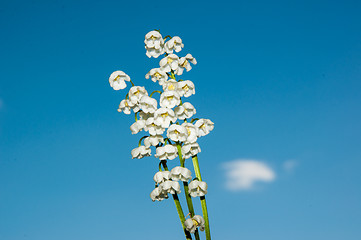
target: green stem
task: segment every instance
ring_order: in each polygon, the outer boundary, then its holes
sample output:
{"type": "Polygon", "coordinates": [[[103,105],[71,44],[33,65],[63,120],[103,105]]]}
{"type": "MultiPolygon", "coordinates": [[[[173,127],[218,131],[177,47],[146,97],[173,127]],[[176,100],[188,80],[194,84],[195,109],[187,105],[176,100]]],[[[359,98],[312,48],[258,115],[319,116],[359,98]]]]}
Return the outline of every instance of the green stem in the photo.
{"type": "Polygon", "coordinates": [[[146,138],[147,137],[149,136],[143,136],[139,141],[138,147],[139,146],[140,148],[142,140],[146,138]]]}
{"type": "MultiPolygon", "coordinates": [[[[189,212],[190,213],[190,217],[192,217],[196,214],[194,214],[194,209],[191,196],[189,194],[188,182],[183,182],[184,190],[185,195],[189,212]]],[[[178,142],[177,145],[177,146],[179,158],[181,166],[182,167],[184,167],[185,161],[186,160],[182,157],[181,146],[178,142]]],[[[199,234],[197,228],[195,233],[194,233],[196,240],[200,240],[199,234]]]]}
{"type": "Polygon", "coordinates": [[[185,224],[185,219],[182,208],[180,202],[178,198],[178,196],[175,192],[175,194],[172,194],[176,207],[181,223],[187,240],[192,240],[192,238],[189,232],[186,230],[185,226],[184,222],[185,224]]]}
{"type": "MultiPolygon", "coordinates": [[[[206,240],[211,240],[209,224],[209,221],[207,208],[205,196],[201,197],[200,197],[202,209],[203,215],[205,222],[205,228],[206,236],[206,240]]],[[[196,155],[192,157],[192,159],[196,176],[200,182],[201,181],[202,181],[201,175],[199,167],[198,159],[197,155],[196,155]]]]}
{"type": "Polygon", "coordinates": [[[158,93],[162,94],[162,92],[158,90],[156,90],[152,92],[149,96],[150,97],[152,97],[153,94],[157,92],[158,93]]]}
{"type": "Polygon", "coordinates": [[[135,86],[131,79],[130,80],[130,81],[133,87],[134,86],[135,86]]]}

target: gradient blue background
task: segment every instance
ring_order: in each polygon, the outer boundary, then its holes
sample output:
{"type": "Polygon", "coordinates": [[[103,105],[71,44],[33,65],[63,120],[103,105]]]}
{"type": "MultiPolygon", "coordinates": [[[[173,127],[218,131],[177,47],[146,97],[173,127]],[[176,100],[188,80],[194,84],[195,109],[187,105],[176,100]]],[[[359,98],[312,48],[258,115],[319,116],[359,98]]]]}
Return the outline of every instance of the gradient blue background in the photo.
{"type": "Polygon", "coordinates": [[[197,116],[211,119],[215,124],[215,131],[198,141],[203,149],[199,156],[202,173],[209,186],[208,203],[213,239],[236,240],[240,239],[315,240],[361,239],[361,146],[361,94],[361,1],[355,1],[138,1],[13,1],[0,2],[0,208],[0,240],[62,240],[183,239],[174,204],[171,200],[153,203],[148,196],[154,185],[152,178],[157,169],[158,160],[152,157],[133,161],[129,152],[137,145],[140,135],[131,135],[129,128],[134,119],[116,112],[119,102],[124,98],[125,92],[113,91],[108,82],[109,74],[116,70],[122,70],[129,74],[135,83],[156,90],[157,86],[143,77],[150,69],[157,66],[159,59],[146,58],[143,40],[146,32],[159,28],[163,35],[178,35],[183,39],[185,47],[181,54],[191,53],[199,63],[183,77],[195,82],[197,94],[189,99],[197,109],[197,116]],[[266,162],[277,174],[276,180],[251,191],[230,192],[225,187],[223,163],[241,158],[256,159],[266,162]],[[295,159],[299,164],[291,175],[282,168],[284,161],[295,159]]]}

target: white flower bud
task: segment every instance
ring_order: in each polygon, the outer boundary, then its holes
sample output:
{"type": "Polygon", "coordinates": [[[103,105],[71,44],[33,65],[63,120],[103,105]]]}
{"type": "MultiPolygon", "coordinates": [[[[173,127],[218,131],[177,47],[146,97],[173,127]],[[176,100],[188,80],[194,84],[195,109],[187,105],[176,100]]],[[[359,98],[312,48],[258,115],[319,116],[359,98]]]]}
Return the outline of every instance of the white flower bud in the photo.
{"type": "Polygon", "coordinates": [[[187,182],[192,179],[191,172],[189,169],[183,167],[177,166],[172,169],[170,173],[170,178],[175,181],[182,180],[180,181],[187,182]]]}
{"type": "Polygon", "coordinates": [[[168,198],[167,192],[166,194],[160,187],[156,187],[151,193],[150,196],[153,202],[156,201],[161,201],[168,198]]]}
{"type": "Polygon", "coordinates": [[[143,130],[143,129],[145,126],[145,120],[139,120],[137,121],[130,126],[130,131],[131,129],[132,134],[136,134],[142,130],[143,130]]]}
{"type": "Polygon", "coordinates": [[[182,154],[185,159],[187,159],[198,154],[201,150],[198,143],[196,142],[192,143],[187,143],[182,146],[181,149],[182,154]]]}
{"type": "Polygon", "coordinates": [[[110,75],[109,80],[110,85],[114,90],[118,90],[126,88],[126,84],[125,81],[130,81],[130,77],[122,71],[115,71],[110,75]]]}
{"type": "Polygon", "coordinates": [[[208,134],[208,133],[214,129],[214,124],[211,120],[207,119],[199,119],[195,124],[196,127],[198,127],[198,136],[204,136],[208,134]]]}
{"type": "Polygon", "coordinates": [[[151,156],[151,149],[149,148],[144,147],[146,146],[140,146],[136,148],[131,151],[132,159],[136,158],[140,159],[146,156],[151,156]]]}
{"type": "Polygon", "coordinates": [[[183,142],[187,140],[188,134],[187,129],[183,126],[175,124],[173,124],[168,128],[167,133],[167,137],[173,141],[178,142],[178,141],[183,142]]]}
{"type": "Polygon", "coordinates": [[[207,183],[203,181],[194,180],[189,183],[189,194],[193,197],[198,197],[205,196],[206,193],[207,195],[207,187],[208,189],[207,183]]]}
{"type": "Polygon", "coordinates": [[[174,110],[175,113],[177,117],[178,118],[182,120],[186,119],[187,118],[191,118],[195,113],[196,115],[196,110],[192,104],[188,102],[186,102],[181,105],[176,107],[174,110]]]}
{"type": "Polygon", "coordinates": [[[159,186],[163,191],[164,192],[172,194],[178,193],[182,192],[180,190],[180,186],[178,182],[176,181],[168,181],[170,180],[166,181],[160,184],[159,186]]]}
{"type": "Polygon", "coordinates": [[[159,32],[155,31],[151,31],[145,35],[145,41],[144,39],[145,47],[146,51],[147,50],[146,54],[150,59],[150,57],[154,57],[156,58],[162,54],[164,53],[164,41],[162,36],[159,32]]]}
{"type": "Polygon", "coordinates": [[[168,171],[160,171],[156,173],[153,178],[156,183],[158,184],[162,183],[167,180],[170,180],[170,172],[168,171]]]}
{"type": "Polygon", "coordinates": [[[164,143],[164,140],[162,135],[152,135],[150,136],[145,138],[144,141],[144,145],[149,148],[151,146],[156,146],[160,143],[164,143]]]}
{"type": "Polygon", "coordinates": [[[156,150],[155,158],[156,157],[160,159],[158,160],[172,160],[178,156],[177,149],[175,146],[169,144],[162,147],[158,147],[156,150]]]}

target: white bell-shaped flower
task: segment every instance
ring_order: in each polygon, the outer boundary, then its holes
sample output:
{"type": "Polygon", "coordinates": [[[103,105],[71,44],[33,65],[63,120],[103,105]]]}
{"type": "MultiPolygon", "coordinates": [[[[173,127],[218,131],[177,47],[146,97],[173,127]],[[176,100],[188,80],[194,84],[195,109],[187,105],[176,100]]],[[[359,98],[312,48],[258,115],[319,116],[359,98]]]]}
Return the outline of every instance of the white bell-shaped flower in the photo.
{"type": "Polygon", "coordinates": [[[155,123],[155,119],[154,117],[150,117],[145,121],[145,125],[144,130],[149,132],[149,134],[153,136],[158,135],[162,135],[165,130],[166,129],[161,126],[160,126],[155,123]]]}
{"type": "Polygon", "coordinates": [[[166,91],[162,93],[160,97],[160,106],[166,108],[172,108],[180,104],[180,95],[175,91],[166,91]]]}
{"type": "Polygon", "coordinates": [[[199,197],[203,196],[207,194],[207,190],[208,186],[206,182],[202,181],[194,180],[189,183],[189,194],[193,197],[199,197]]]}
{"type": "Polygon", "coordinates": [[[185,127],[187,131],[188,135],[186,141],[184,142],[189,143],[195,143],[198,137],[198,128],[191,123],[187,122],[184,122],[184,123],[180,125],[184,127],[185,127]]]}
{"type": "Polygon", "coordinates": [[[186,119],[187,118],[191,118],[195,113],[196,115],[196,110],[192,104],[188,102],[186,102],[181,105],[176,107],[174,110],[175,113],[177,117],[178,118],[182,120],[186,119]]]}
{"type": "Polygon", "coordinates": [[[160,126],[163,128],[168,128],[171,122],[176,122],[177,120],[177,119],[173,110],[169,108],[162,108],[164,107],[157,109],[154,114],[154,121],[155,125],[160,126]]]}
{"type": "Polygon", "coordinates": [[[156,150],[155,158],[156,157],[160,159],[158,160],[171,160],[175,159],[178,156],[177,149],[174,145],[171,145],[169,144],[162,147],[158,147],[156,150]]]}
{"type": "Polygon", "coordinates": [[[192,143],[186,143],[181,147],[181,151],[184,158],[187,159],[198,154],[201,150],[198,143],[196,142],[192,143]]]}
{"type": "Polygon", "coordinates": [[[144,129],[145,125],[145,120],[139,120],[137,121],[130,126],[130,131],[131,129],[132,134],[136,134],[140,132],[140,131],[144,129]]]}
{"type": "Polygon", "coordinates": [[[151,69],[145,76],[146,79],[149,79],[150,76],[153,82],[157,82],[157,80],[160,85],[163,85],[166,80],[168,79],[168,75],[163,71],[159,68],[153,68],[155,69],[151,69]]]}
{"type": "Polygon", "coordinates": [[[122,71],[115,71],[110,75],[109,80],[110,85],[114,90],[118,90],[126,88],[126,84],[125,81],[130,81],[130,77],[122,71]]]}
{"type": "Polygon", "coordinates": [[[208,133],[214,129],[214,124],[211,120],[207,119],[199,119],[195,124],[196,127],[198,127],[198,136],[204,136],[208,134],[208,133]]]}
{"type": "Polygon", "coordinates": [[[191,233],[195,233],[195,232],[198,226],[200,230],[203,231],[205,230],[205,220],[200,215],[196,215],[191,218],[187,219],[184,224],[185,224],[186,230],[190,232],[191,233]]]}
{"type": "Polygon", "coordinates": [[[150,136],[145,138],[144,141],[144,145],[149,148],[151,146],[156,146],[160,143],[163,143],[164,145],[164,140],[162,135],[152,135],[150,136]]]}
{"type": "Polygon", "coordinates": [[[144,87],[138,86],[134,86],[130,88],[128,95],[129,96],[129,100],[134,104],[138,104],[140,99],[144,96],[147,95],[148,95],[148,93],[144,87]]]}
{"type": "Polygon", "coordinates": [[[180,190],[180,186],[178,182],[176,181],[171,181],[167,180],[169,181],[165,181],[158,186],[162,189],[162,191],[165,193],[174,194],[182,192],[180,190]]]}
{"type": "Polygon", "coordinates": [[[160,69],[165,72],[170,72],[171,70],[175,70],[174,71],[178,69],[179,59],[179,57],[178,56],[174,54],[171,54],[167,56],[160,60],[160,69]]]}
{"type": "Polygon", "coordinates": [[[136,148],[131,151],[132,159],[136,158],[140,159],[146,156],[151,156],[151,149],[149,148],[144,147],[146,146],[140,146],[136,148]]]}
{"type": "Polygon", "coordinates": [[[156,58],[162,54],[164,53],[164,41],[162,35],[157,31],[151,31],[145,35],[145,41],[144,39],[145,47],[146,51],[147,50],[146,54],[150,59],[150,57],[154,57],[156,58]]]}
{"type": "Polygon", "coordinates": [[[167,133],[167,137],[173,141],[178,142],[178,141],[183,142],[187,140],[188,134],[187,129],[183,126],[175,124],[173,124],[168,128],[167,133]]]}
{"type": "Polygon", "coordinates": [[[163,191],[160,187],[156,187],[150,194],[150,196],[153,202],[156,201],[161,201],[168,198],[168,197],[167,193],[163,191]]]}
{"type": "Polygon", "coordinates": [[[163,91],[178,91],[178,82],[176,80],[172,79],[169,80],[165,82],[164,83],[162,86],[163,87],[163,91]]]}
{"type": "Polygon", "coordinates": [[[160,171],[156,173],[153,178],[156,183],[159,184],[160,184],[167,180],[170,180],[170,172],[168,171],[160,171]]]}
{"type": "Polygon", "coordinates": [[[169,54],[173,53],[173,50],[177,51],[175,52],[180,52],[184,46],[184,45],[181,38],[177,36],[175,36],[165,43],[164,48],[165,48],[165,52],[169,54]]]}
{"type": "Polygon", "coordinates": [[[192,179],[191,172],[189,169],[183,167],[177,166],[172,169],[170,173],[170,178],[175,181],[182,180],[180,181],[187,182],[192,179]]]}
{"type": "Polygon", "coordinates": [[[188,54],[184,57],[181,57],[179,60],[179,65],[177,69],[175,70],[175,74],[180,75],[182,75],[184,70],[185,68],[187,72],[191,70],[192,68],[190,64],[191,63],[195,65],[197,62],[195,58],[190,54],[188,54]]]}
{"type": "Polygon", "coordinates": [[[118,112],[122,112],[126,114],[130,114],[132,109],[135,111],[133,112],[135,112],[139,111],[139,107],[135,105],[133,104],[135,103],[133,103],[127,99],[123,99],[120,103],[118,108],[118,112]]]}
{"type": "Polygon", "coordinates": [[[157,107],[157,103],[156,99],[150,97],[146,95],[145,95],[140,99],[139,104],[139,106],[142,111],[146,113],[154,113],[156,111],[157,107]]]}
{"type": "Polygon", "coordinates": [[[194,94],[195,94],[195,87],[193,82],[189,80],[185,80],[178,83],[178,92],[182,98],[182,96],[187,97],[188,97],[194,94]]]}

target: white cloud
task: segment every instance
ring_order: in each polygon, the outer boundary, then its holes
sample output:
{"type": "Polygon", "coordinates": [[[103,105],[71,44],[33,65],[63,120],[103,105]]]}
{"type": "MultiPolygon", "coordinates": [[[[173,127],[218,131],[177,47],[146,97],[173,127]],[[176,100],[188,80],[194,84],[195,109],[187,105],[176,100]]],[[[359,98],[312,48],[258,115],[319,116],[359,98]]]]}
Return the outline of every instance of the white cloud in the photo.
{"type": "Polygon", "coordinates": [[[292,173],[294,169],[298,166],[298,162],[295,160],[288,160],[284,162],[283,165],[284,170],[289,173],[292,173]]]}
{"type": "Polygon", "coordinates": [[[235,191],[240,190],[249,190],[254,188],[255,183],[260,181],[267,182],[272,182],[276,177],[275,172],[268,166],[264,163],[260,161],[249,159],[241,159],[239,160],[232,161],[224,164],[224,168],[226,169],[226,174],[227,180],[226,185],[227,189],[235,191]]]}

